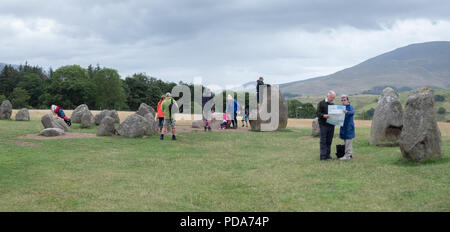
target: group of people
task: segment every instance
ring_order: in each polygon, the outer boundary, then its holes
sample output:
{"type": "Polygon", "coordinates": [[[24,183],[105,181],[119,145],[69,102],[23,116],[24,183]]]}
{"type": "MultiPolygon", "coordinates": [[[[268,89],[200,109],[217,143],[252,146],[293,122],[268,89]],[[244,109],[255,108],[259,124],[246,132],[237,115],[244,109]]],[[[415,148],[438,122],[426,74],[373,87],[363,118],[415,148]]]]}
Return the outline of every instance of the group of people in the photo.
{"type": "MultiPolygon", "coordinates": [[[[329,91],[325,99],[319,102],[317,106],[317,114],[320,130],[320,160],[326,161],[332,159],[331,154],[331,146],[333,139],[335,126],[326,121],[329,117],[328,110],[328,106],[333,104],[336,94],[334,91],[329,91]]],[[[161,141],[168,132],[168,128],[171,128],[172,136],[172,140],[176,140],[176,121],[172,112],[173,105],[179,107],[169,92],[162,96],[157,105],[158,131],[161,141]]],[[[345,141],[345,155],[338,159],[342,160],[348,160],[353,158],[353,151],[352,140],[355,136],[355,130],[353,118],[354,114],[354,110],[350,103],[348,95],[341,95],[341,103],[346,107],[343,111],[345,115],[343,126],[340,127],[339,137],[345,141]]],[[[230,95],[228,95],[225,113],[223,115],[223,121],[221,125],[221,129],[228,128],[232,124],[230,128],[236,129],[238,127],[237,116],[240,112],[241,108],[239,102],[230,95]]],[[[205,132],[207,130],[211,131],[211,120],[214,119],[212,107],[214,98],[208,88],[202,98],[203,119],[205,132]]],[[[68,126],[71,126],[71,119],[66,116],[61,106],[51,105],[51,111],[66,122],[68,126]]],[[[244,121],[248,128],[248,108],[243,105],[242,127],[244,127],[244,121]]],[[[264,80],[261,76],[257,82],[257,102],[259,108],[259,87],[264,84],[264,80]]]]}
{"type": "MultiPolygon", "coordinates": [[[[320,160],[325,161],[333,159],[330,155],[331,151],[331,146],[333,139],[335,126],[327,122],[328,117],[329,119],[328,108],[329,105],[334,105],[333,102],[337,94],[333,91],[329,91],[326,98],[318,103],[317,108],[317,115],[319,123],[320,131],[320,160]]],[[[353,158],[353,151],[352,140],[355,136],[355,130],[353,118],[354,114],[354,109],[350,104],[349,99],[347,95],[341,95],[341,103],[345,106],[345,110],[343,110],[345,117],[343,125],[340,129],[339,137],[344,140],[345,144],[345,153],[343,157],[339,158],[341,160],[349,160],[353,158]]]]}

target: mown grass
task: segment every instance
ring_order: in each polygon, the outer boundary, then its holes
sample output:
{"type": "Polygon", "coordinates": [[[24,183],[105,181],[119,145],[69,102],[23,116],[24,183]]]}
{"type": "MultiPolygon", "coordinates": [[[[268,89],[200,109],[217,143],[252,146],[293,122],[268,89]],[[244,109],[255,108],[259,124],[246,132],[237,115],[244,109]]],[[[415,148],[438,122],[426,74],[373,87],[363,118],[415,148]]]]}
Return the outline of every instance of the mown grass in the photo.
{"type": "MultiPolygon", "coordinates": [[[[157,136],[133,139],[104,137],[60,140],[24,140],[37,146],[21,146],[19,136],[39,132],[42,127],[39,121],[22,122],[10,121],[0,121],[0,211],[450,211],[450,137],[444,135],[442,141],[444,156],[441,160],[418,163],[403,161],[398,147],[373,147],[368,144],[369,127],[357,128],[357,137],[354,141],[355,158],[348,162],[336,160],[325,162],[319,162],[319,143],[317,138],[310,137],[311,130],[293,126],[283,132],[247,133],[219,132],[211,133],[195,132],[179,134],[178,141],[165,140],[161,142],[157,136]]],[[[95,133],[97,128],[81,129],[75,123],[71,132],[95,133]]],[[[335,153],[334,144],[343,142],[335,138],[332,152],[335,153]]],[[[296,120],[291,125],[299,125],[296,120]]]]}

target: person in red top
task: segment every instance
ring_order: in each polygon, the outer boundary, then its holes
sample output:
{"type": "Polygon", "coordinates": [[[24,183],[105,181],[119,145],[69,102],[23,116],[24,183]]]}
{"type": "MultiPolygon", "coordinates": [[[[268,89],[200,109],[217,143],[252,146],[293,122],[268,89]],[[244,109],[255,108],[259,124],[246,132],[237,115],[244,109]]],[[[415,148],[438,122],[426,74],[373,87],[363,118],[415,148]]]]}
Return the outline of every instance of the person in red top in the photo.
{"type": "Polygon", "coordinates": [[[51,106],[51,110],[53,114],[57,114],[56,115],[64,120],[68,126],[71,126],[71,119],[66,116],[63,110],[60,106],[52,105],[51,106]]]}
{"type": "Polygon", "coordinates": [[[165,95],[162,95],[160,100],[157,105],[157,110],[158,126],[158,133],[161,133],[163,125],[164,119],[164,113],[161,108],[161,106],[162,104],[165,99],[165,95]]]}

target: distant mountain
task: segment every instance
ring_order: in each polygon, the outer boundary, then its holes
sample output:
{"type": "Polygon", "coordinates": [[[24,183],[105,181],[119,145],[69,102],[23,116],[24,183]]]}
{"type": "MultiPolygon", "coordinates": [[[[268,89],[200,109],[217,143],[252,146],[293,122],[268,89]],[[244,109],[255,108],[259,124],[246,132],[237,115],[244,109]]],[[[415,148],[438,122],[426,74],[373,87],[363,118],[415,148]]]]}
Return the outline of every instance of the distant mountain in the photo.
{"type": "Polygon", "coordinates": [[[378,93],[380,89],[389,86],[394,87],[401,91],[406,91],[424,86],[430,86],[436,88],[450,89],[450,42],[446,41],[436,41],[423,43],[413,44],[393,50],[365,61],[355,66],[342,70],[330,75],[313,78],[305,80],[281,84],[280,87],[284,95],[289,96],[303,96],[307,95],[311,96],[324,95],[329,90],[334,90],[338,94],[378,93]]]}
{"type": "Polygon", "coordinates": [[[256,94],[256,80],[254,81],[248,82],[238,87],[236,87],[230,90],[237,92],[255,92],[256,94]]]}

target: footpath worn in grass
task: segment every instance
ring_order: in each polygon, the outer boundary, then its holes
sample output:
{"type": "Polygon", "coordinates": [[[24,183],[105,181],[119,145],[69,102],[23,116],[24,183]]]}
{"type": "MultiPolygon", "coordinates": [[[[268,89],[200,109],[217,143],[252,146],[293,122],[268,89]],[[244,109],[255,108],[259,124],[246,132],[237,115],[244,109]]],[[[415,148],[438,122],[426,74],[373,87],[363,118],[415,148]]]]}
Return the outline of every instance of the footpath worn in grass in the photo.
{"type": "MultiPolygon", "coordinates": [[[[311,130],[292,127],[284,132],[248,133],[218,132],[209,133],[195,132],[179,134],[178,141],[160,141],[158,136],[134,139],[104,137],[57,140],[23,140],[16,137],[32,133],[37,133],[43,128],[39,121],[22,122],[10,121],[0,121],[0,211],[450,211],[450,138],[446,132],[442,140],[444,156],[441,160],[418,163],[402,161],[399,147],[374,147],[368,145],[369,127],[357,128],[357,137],[354,141],[355,158],[348,162],[336,160],[328,162],[319,162],[319,139],[310,137],[311,130]]],[[[96,133],[96,127],[82,131],[75,123],[70,131],[77,132],[96,133]]],[[[336,143],[342,143],[341,139],[335,138],[332,153],[336,143]]]]}

